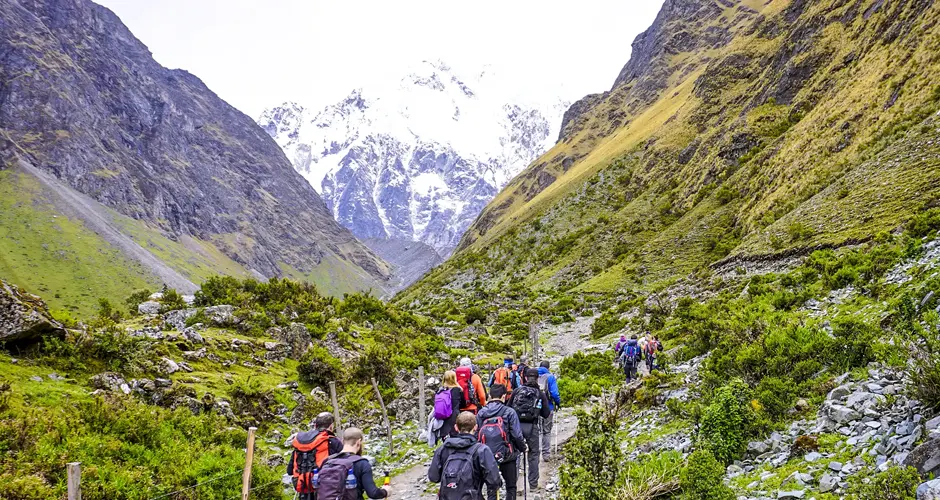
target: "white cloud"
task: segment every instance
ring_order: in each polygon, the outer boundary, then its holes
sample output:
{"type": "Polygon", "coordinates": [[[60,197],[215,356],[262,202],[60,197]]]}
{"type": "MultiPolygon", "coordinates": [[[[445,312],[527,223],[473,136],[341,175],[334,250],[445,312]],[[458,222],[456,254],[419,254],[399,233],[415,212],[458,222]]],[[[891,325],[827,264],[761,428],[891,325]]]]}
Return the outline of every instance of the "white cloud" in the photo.
{"type": "Polygon", "coordinates": [[[474,2],[439,0],[95,0],[115,11],[134,34],[149,47],[158,61],[165,66],[185,69],[202,78],[213,91],[254,118],[266,107],[291,99],[316,107],[338,100],[352,89],[401,75],[404,68],[426,59],[440,59],[463,70],[488,64],[509,75],[520,90],[564,87],[567,99],[574,100],[588,93],[607,90],[629,57],[631,40],[651,24],[663,0],[581,0],[577,2],[549,0],[478,0],[474,2]]]}

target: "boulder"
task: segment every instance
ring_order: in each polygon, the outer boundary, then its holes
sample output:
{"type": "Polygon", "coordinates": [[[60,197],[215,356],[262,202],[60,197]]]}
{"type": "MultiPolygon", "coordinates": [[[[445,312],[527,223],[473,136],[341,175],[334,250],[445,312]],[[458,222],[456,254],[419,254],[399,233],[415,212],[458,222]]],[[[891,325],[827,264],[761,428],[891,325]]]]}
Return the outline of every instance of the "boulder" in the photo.
{"type": "Polygon", "coordinates": [[[53,335],[60,336],[64,334],[64,327],[52,318],[45,303],[38,297],[22,291],[17,287],[4,281],[0,281],[0,342],[23,340],[34,340],[46,336],[53,335]]]}
{"type": "Polygon", "coordinates": [[[910,452],[906,460],[904,461],[904,465],[914,467],[924,477],[928,477],[932,474],[935,476],[940,475],[940,438],[934,438],[925,442],[910,452]]]}
{"type": "Polygon", "coordinates": [[[926,422],[926,428],[929,432],[930,431],[940,428],[940,416],[938,416],[926,422]]]}
{"type": "Polygon", "coordinates": [[[238,321],[234,315],[235,309],[232,305],[219,305],[205,308],[204,313],[211,324],[220,327],[230,327],[235,325],[238,321]]]}
{"type": "Polygon", "coordinates": [[[308,330],[303,324],[297,323],[291,323],[288,328],[270,328],[267,333],[279,342],[288,346],[289,353],[292,358],[299,359],[306,353],[311,341],[311,337],[308,330]]]}
{"type": "Polygon", "coordinates": [[[916,496],[917,500],[940,500],[940,478],[924,483],[919,486],[916,491],[916,496]]]}
{"type": "Polygon", "coordinates": [[[160,313],[162,307],[159,302],[151,301],[147,301],[138,305],[138,313],[142,315],[155,315],[160,313]]]}
{"type": "Polygon", "coordinates": [[[130,387],[120,374],[110,372],[106,372],[93,376],[90,380],[91,385],[97,389],[111,392],[129,394],[131,391],[130,387]]]}
{"type": "Polygon", "coordinates": [[[207,349],[204,347],[194,351],[184,351],[182,354],[184,358],[188,360],[193,361],[199,360],[205,358],[207,354],[207,349]]]}
{"type": "Polygon", "coordinates": [[[849,407],[836,404],[832,404],[825,407],[825,409],[827,414],[830,419],[837,423],[844,423],[856,421],[861,418],[861,414],[849,407]]]}
{"type": "Polygon", "coordinates": [[[839,478],[829,473],[824,473],[821,477],[819,481],[819,489],[820,493],[827,493],[832,491],[838,486],[839,478]]]}
{"type": "Polygon", "coordinates": [[[777,497],[778,500],[797,500],[801,499],[805,497],[806,491],[804,490],[794,490],[792,491],[779,491],[777,497]]]}
{"type": "Polygon", "coordinates": [[[205,342],[204,338],[192,327],[187,327],[182,330],[181,333],[184,339],[189,342],[196,344],[204,344],[205,342]]]}
{"type": "Polygon", "coordinates": [[[165,357],[161,359],[163,364],[162,368],[162,372],[168,375],[178,372],[180,370],[180,366],[174,361],[165,357]]]}
{"type": "Polygon", "coordinates": [[[852,393],[850,385],[843,385],[835,388],[831,390],[827,396],[827,400],[834,401],[840,401],[850,394],[852,393]]]}
{"type": "Polygon", "coordinates": [[[197,314],[197,309],[184,309],[180,310],[176,310],[168,312],[162,316],[165,328],[177,330],[182,332],[186,327],[186,321],[188,320],[197,314]]]}

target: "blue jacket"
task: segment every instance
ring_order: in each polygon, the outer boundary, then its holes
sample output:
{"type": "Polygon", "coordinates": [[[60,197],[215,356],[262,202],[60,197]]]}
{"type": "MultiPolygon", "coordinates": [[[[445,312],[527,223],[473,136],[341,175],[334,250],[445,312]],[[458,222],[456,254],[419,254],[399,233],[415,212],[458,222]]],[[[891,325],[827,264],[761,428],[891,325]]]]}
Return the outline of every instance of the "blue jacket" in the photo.
{"type": "Polygon", "coordinates": [[[553,411],[561,404],[560,395],[555,375],[551,374],[547,368],[539,367],[538,371],[540,379],[547,374],[547,378],[545,388],[549,396],[551,409],[553,411]]]}

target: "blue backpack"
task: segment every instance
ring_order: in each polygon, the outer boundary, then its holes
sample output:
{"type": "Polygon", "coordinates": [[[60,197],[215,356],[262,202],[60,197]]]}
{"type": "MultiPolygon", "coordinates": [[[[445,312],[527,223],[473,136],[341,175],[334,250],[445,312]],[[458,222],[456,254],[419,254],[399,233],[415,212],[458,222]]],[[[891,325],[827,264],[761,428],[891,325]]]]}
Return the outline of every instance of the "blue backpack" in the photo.
{"type": "Polygon", "coordinates": [[[624,347],[624,355],[629,361],[635,362],[639,355],[639,349],[638,345],[629,344],[624,347]]]}

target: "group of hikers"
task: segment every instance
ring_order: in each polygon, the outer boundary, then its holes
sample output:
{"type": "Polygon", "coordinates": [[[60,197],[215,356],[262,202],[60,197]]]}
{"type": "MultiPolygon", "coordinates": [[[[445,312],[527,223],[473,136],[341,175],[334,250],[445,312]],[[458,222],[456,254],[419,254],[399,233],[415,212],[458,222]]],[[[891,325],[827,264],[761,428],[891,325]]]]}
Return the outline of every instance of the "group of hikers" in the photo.
{"type": "Polygon", "coordinates": [[[649,374],[660,367],[655,363],[659,352],[663,351],[662,343],[654,335],[647,334],[641,338],[633,334],[629,340],[623,334],[614,346],[615,355],[618,365],[623,371],[628,383],[638,378],[638,370],[640,363],[645,360],[649,374]]]}
{"type": "MultiPolygon", "coordinates": [[[[528,360],[524,355],[517,366],[509,356],[491,375],[486,386],[469,358],[463,358],[456,369],[444,373],[442,386],[434,395],[434,406],[428,417],[428,443],[437,447],[428,471],[428,480],[440,484],[438,500],[482,500],[485,486],[487,500],[496,500],[501,488],[505,485],[507,500],[516,499],[518,492],[519,468],[523,470],[523,479],[533,491],[539,487],[539,460],[552,461],[551,442],[555,412],[562,406],[557,381],[548,361],[544,361],[536,368],[528,366],[528,360]]],[[[334,417],[329,413],[321,413],[314,421],[314,430],[299,433],[290,440],[293,451],[287,467],[300,500],[354,500],[387,498],[392,491],[388,479],[381,488],[375,484],[371,463],[363,457],[363,432],[355,428],[344,429],[342,441],[334,435],[334,417]]]]}

